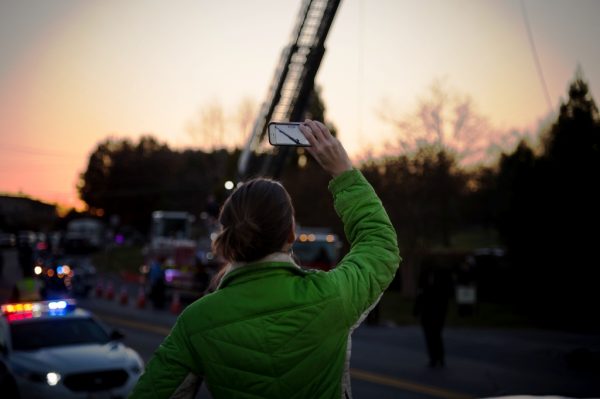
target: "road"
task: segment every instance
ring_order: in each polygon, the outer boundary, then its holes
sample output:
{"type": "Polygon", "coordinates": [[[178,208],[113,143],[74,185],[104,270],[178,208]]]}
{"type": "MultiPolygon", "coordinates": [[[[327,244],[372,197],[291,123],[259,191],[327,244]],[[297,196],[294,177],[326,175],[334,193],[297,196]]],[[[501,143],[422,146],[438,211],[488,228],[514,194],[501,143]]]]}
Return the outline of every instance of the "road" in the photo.
{"type": "MultiPolygon", "coordinates": [[[[591,368],[586,369],[584,364],[569,366],[569,359],[581,351],[600,354],[600,343],[597,335],[591,335],[532,330],[496,330],[447,328],[444,335],[447,355],[447,366],[443,369],[431,369],[426,366],[426,358],[421,330],[417,326],[394,327],[380,327],[362,326],[354,332],[351,365],[354,398],[453,398],[484,397],[523,394],[536,395],[558,395],[570,397],[600,397],[600,382],[596,378],[598,370],[591,368]]],[[[92,298],[81,302],[82,306],[92,309],[104,321],[126,333],[125,342],[135,348],[147,360],[168,332],[176,317],[165,311],[137,310],[132,306],[119,306],[116,301],[92,298]]]]}
{"type": "MultiPolygon", "coordinates": [[[[422,334],[418,326],[394,326],[380,327],[362,326],[353,333],[351,366],[353,398],[445,398],[452,399],[514,395],[557,395],[569,397],[600,397],[600,339],[599,335],[537,330],[447,328],[444,333],[446,352],[446,367],[442,369],[431,369],[425,366],[427,362],[422,334]]],[[[80,305],[91,310],[108,325],[121,331],[126,335],[124,343],[136,349],[147,362],[177,318],[167,310],[138,309],[135,304],[136,286],[128,285],[129,303],[121,306],[117,298],[109,300],[92,296],[80,301],[80,305]]],[[[0,288],[0,293],[5,292],[9,279],[5,262],[5,271],[0,288]]],[[[203,388],[197,398],[210,398],[210,394],[203,388]]],[[[5,261],[16,257],[5,254],[5,261]]],[[[117,281],[117,294],[121,285],[117,281]]]]}

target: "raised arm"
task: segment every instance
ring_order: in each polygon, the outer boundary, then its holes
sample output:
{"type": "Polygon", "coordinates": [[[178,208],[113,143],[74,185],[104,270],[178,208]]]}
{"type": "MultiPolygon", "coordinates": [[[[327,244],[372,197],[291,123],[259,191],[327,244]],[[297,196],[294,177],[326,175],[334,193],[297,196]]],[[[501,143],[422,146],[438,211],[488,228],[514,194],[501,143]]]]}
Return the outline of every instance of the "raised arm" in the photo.
{"type": "Polygon", "coordinates": [[[309,151],[325,170],[334,177],[328,186],[333,195],[335,208],[343,223],[346,236],[351,246],[350,251],[328,275],[337,285],[346,305],[349,325],[354,324],[369,307],[374,304],[392,281],[400,261],[396,233],[382,204],[372,187],[358,170],[354,169],[342,145],[323,124],[307,120],[301,128],[311,145],[309,151]]]}

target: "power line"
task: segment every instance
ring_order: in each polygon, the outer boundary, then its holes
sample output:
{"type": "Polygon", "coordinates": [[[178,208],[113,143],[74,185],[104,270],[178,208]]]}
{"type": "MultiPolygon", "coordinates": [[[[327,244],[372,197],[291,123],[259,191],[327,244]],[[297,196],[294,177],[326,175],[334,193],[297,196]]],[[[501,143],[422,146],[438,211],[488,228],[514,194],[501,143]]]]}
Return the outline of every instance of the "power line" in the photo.
{"type": "Polygon", "coordinates": [[[40,156],[63,157],[80,157],[83,155],[80,153],[67,152],[59,151],[49,151],[45,149],[40,149],[31,147],[8,144],[10,145],[2,144],[0,147],[0,152],[9,152],[7,153],[17,152],[28,155],[40,156]]]}
{"type": "Polygon", "coordinates": [[[553,108],[546,82],[544,77],[542,68],[537,51],[534,40],[528,16],[524,0],[520,0],[522,13],[528,36],[530,47],[535,64],[539,79],[542,86],[549,110],[552,111],[553,108]]]}
{"type": "Polygon", "coordinates": [[[359,140],[362,148],[363,132],[363,104],[364,66],[364,43],[365,9],[363,0],[358,0],[358,19],[357,28],[358,32],[357,67],[357,119],[359,140]]]}

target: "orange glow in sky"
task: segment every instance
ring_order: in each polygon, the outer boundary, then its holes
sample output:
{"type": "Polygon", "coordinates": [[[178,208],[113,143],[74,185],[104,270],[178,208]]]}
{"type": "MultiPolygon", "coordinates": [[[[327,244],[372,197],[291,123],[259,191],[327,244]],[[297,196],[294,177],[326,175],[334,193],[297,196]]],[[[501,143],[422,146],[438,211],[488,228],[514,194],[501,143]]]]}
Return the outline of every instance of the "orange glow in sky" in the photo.
{"type": "MultiPolygon", "coordinates": [[[[262,103],[282,49],[287,44],[301,1],[218,1],[181,0],[170,2],[132,0],[125,2],[93,0],[40,0],[36,2],[1,2],[0,12],[0,193],[24,193],[49,202],[79,207],[75,184],[96,144],[108,136],[136,138],[149,133],[177,148],[206,144],[185,129],[201,108],[216,101],[232,116],[244,97],[262,103]]],[[[383,102],[392,103],[399,116],[410,112],[434,79],[444,78],[451,86],[472,97],[477,109],[498,129],[535,129],[536,123],[550,112],[532,59],[519,1],[430,0],[415,2],[391,0],[342,0],[326,44],[327,50],[317,77],[327,108],[327,118],[335,124],[350,153],[357,156],[368,147],[379,148],[385,140],[392,140],[394,131],[377,116],[383,102]]],[[[554,111],[565,93],[579,63],[597,100],[600,93],[600,53],[596,44],[600,34],[600,1],[525,0],[527,10],[554,111]]]]}

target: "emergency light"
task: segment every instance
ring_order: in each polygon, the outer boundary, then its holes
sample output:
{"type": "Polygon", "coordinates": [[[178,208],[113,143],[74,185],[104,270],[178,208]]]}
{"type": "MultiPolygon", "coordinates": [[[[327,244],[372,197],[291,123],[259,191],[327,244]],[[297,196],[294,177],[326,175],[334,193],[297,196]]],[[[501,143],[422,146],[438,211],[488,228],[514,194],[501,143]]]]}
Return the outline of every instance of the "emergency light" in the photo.
{"type": "Polygon", "coordinates": [[[5,304],[1,306],[1,313],[7,316],[9,321],[18,320],[29,318],[38,317],[42,315],[58,316],[66,314],[67,311],[75,308],[76,302],[72,299],[66,299],[64,300],[43,301],[33,302],[17,303],[5,304]]]}

